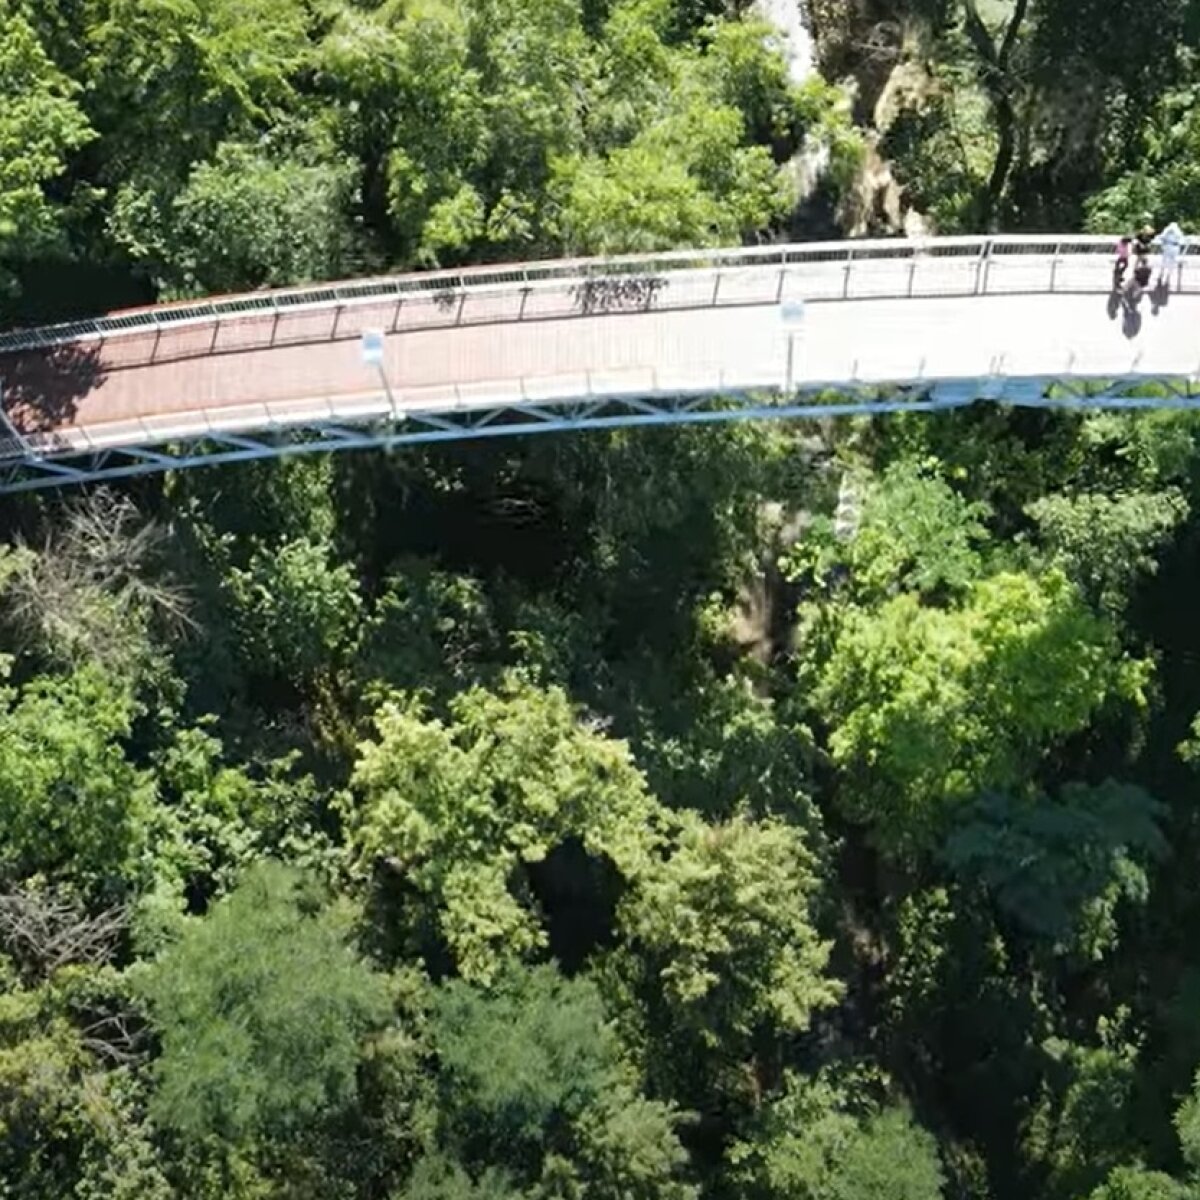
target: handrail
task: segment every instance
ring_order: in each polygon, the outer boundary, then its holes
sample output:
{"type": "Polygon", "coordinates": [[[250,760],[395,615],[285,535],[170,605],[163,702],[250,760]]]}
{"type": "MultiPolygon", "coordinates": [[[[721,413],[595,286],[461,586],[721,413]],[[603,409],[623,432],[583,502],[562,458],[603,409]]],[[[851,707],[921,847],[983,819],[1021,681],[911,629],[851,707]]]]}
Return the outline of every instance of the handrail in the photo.
{"type": "MultiPolygon", "coordinates": [[[[0,354],[35,349],[92,338],[158,331],[193,323],[345,307],[370,301],[436,296],[450,298],[488,290],[553,286],[628,275],[669,275],[690,271],[842,264],[844,270],[884,261],[917,263],[936,258],[973,260],[984,266],[992,259],[1006,259],[1053,249],[1055,258],[1111,255],[1114,239],[1103,235],[1052,234],[873,239],[673,251],[647,254],[516,263],[378,277],[214,297],[118,311],[98,317],[0,333],[0,354]]],[[[1182,253],[1190,258],[1200,255],[1200,240],[1186,238],[1182,253]]],[[[987,291],[985,269],[979,290],[987,291]]]]}

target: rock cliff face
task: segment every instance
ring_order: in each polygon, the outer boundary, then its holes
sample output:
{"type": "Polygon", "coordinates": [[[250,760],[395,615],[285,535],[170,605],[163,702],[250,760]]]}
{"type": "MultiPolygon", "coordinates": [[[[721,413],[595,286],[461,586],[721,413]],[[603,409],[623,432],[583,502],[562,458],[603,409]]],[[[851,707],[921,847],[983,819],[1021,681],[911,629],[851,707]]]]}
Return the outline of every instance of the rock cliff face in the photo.
{"type": "MultiPolygon", "coordinates": [[[[859,123],[871,131],[859,179],[835,216],[837,227],[849,236],[883,235],[901,232],[910,237],[930,233],[926,219],[908,203],[889,163],[878,151],[879,136],[905,107],[918,102],[930,79],[922,64],[922,41],[917,20],[905,14],[905,5],[875,0],[755,0],[752,9],[778,31],[792,82],[801,83],[819,69],[829,80],[846,79],[859,123]]],[[[829,162],[828,148],[816,141],[797,154],[791,165],[802,207],[816,192],[829,162]]]]}
{"type": "Polygon", "coordinates": [[[889,162],[878,150],[880,139],[900,113],[922,103],[933,83],[927,67],[928,19],[919,0],[806,0],[806,27],[812,41],[815,65],[826,78],[848,80],[853,93],[855,118],[868,132],[868,146],[857,185],[838,217],[848,236],[883,235],[900,232],[916,238],[933,232],[926,218],[911,205],[889,162]]]}

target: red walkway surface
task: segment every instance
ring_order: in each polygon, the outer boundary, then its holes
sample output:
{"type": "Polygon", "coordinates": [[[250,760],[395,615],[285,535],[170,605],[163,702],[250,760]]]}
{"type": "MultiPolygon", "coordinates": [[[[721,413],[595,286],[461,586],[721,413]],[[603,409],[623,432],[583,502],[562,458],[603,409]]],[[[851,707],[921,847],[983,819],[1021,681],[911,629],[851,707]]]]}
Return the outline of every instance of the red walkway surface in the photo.
{"type": "MultiPolygon", "coordinates": [[[[203,428],[200,415],[270,403],[274,411],[310,412],[315,404],[338,411],[341,401],[382,393],[379,370],[362,362],[361,331],[384,327],[395,318],[393,303],[193,325],[0,356],[5,409],[21,432],[57,432],[176,415],[203,428]]],[[[763,358],[778,361],[779,322],[774,308],[757,307],[759,334],[748,328],[744,308],[732,321],[728,309],[533,317],[527,307],[523,320],[511,321],[513,300],[505,295],[493,298],[471,297],[470,325],[422,329],[420,312],[409,306],[399,331],[386,336],[384,373],[399,404],[449,398],[478,389],[516,389],[567,376],[593,377],[593,385],[602,389],[606,376],[638,369],[725,375],[732,385],[741,370],[746,383],[763,382],[763,358]]],[[[453,314],[425,312],[427,320],[453,320],[453,314]]]]}
{"type": "MultiPolygon", "coordinates": [[[[353,421],[387,413],[379,372],[362,361],[359,336],[368,329],[386,330],[384,372],[398,407],[425,410],[610,395],[777,387],[785,384],[787,336],[778,304],[783,278],[777,268],[673,275],[649,311],[588,314],[571,283],[419,296],[240,317],[76,341],[36,351],[0,355],[5,410],[22,433],[50,433],[63,448],[130,445],[204,435],[206,429],[249,430],[316,420],[353,421]]],[[[1107,264],[1093,256],[1056,265],[1057,282],[1095,290],[1048,295],[1049,267],[1043,258],[1024,259],[995,267],[988,286],[1003,294],[970,295],[978,266],[972,261],[873,261],[849,282],[839,262],[812,264],[790,276],[801,295],[829,297],[829,302],[808,304],[795,346],[793,383],[885,382],[929,378],[1041,377],[1107,373],[1195,375],[1200,367],[1200,295],[1177,295],[1159,310],[1143,299],[1139,327],[1130,331],[1105,293],[1107,264]],[[930,298],[905,298],[914,286],[930,298]]]]}

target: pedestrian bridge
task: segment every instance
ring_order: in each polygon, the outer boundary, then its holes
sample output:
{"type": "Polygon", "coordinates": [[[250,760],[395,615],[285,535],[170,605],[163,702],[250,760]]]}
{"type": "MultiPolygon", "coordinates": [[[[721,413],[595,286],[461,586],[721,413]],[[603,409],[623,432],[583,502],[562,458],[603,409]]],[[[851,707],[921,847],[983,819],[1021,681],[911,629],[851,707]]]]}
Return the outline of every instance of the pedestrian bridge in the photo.
{"type": "Polygon", "coordinates": [[[63,325],[0,334],[0,492],[292,453],[616,426],[937,410],[985,400],[1033,406],[1200,407],[1200,248],[1188,247],[1166,285],[1128,313],[1111,293],[1111,239],[1073,236],[850,241],[511,265],[390,277],[157,306],[63,325]]]}

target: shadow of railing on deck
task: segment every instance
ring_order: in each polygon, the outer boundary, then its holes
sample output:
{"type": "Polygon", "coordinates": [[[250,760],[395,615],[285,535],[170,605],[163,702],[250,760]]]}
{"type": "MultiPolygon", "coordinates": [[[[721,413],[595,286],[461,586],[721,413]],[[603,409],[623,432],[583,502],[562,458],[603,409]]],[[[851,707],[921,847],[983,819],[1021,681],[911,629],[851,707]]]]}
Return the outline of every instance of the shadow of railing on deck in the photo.
{"type": "Polygon", "coordinates": [[[74,423],[80,401],[103,381],[105,373],[100,357],[100,346],[96,343],[69,343],[42,349],[0,356],[0,385],[3,389],[4,414],[21,435],[50,435],[57,429],[74,423]]]}

